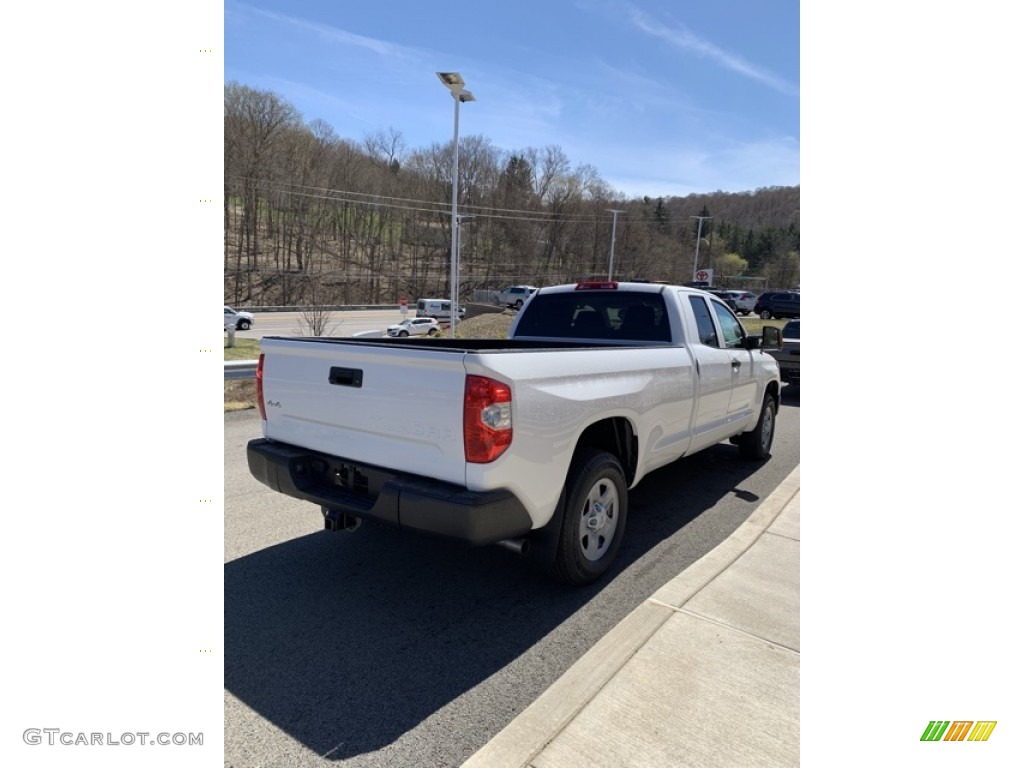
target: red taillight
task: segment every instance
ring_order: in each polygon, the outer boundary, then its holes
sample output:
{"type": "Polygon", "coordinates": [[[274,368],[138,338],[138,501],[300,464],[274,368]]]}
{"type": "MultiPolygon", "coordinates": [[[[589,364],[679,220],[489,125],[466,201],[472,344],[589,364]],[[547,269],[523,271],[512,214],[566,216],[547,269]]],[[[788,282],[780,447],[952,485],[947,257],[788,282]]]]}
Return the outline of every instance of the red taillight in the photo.
{"type": "Polygon", "coordinates": [[[263,393],[263,376],[264,354],[260,353],[256,375],[256,398],[260,414],[262,420],[266,422],[266,412],[263,393]]]}
{"type": "Polygon", "coordinates": [[[503,453],[512,441],[512,395],[510,386],[499,381],[477,375],[466,375],[464,406],[464,442],[466,461],[472,463],[490,463],[503,453]]]}
{"type": "Polygon", "coordinates": [[[606,289],[617,289],[619,284],[615,281],[585,281],[577,283],[575,290],[581,290],[606,289]]]}

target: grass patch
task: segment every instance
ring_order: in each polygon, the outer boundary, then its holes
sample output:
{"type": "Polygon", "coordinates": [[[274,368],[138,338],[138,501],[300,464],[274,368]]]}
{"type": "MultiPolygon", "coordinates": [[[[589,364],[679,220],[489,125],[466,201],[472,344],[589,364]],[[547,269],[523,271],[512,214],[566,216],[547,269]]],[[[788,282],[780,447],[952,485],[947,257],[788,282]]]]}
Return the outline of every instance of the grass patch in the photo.
{"type": "Polygon", "coordinates": [[[757,317],[741,317],[739,320],[748,334],[760,335],[764,326],[783,328],[789,320],[785,319],[769,319],[765,320],[757,317]]]}
{"type": "MultiPolygon", "coordinates": [[[[224,412],[229,412],[252,409],[256,408],[256,390],[255,379],[238,379],[224,381],[224,412]]],[[[224,361],[239,361],[256,360],[259,356],[259,339],[239,338],[236,334],[235,347],[227,347],[228,342],[225,334],[224,361]]]]}
{"type": "Polygon", "coordinates": [[[236,334],[235,347],[228,347],[227,337],[225,335],[224,348],[224,361],[251,360],[259,359],[259,347],[260,343],[258,339],[239,338],[236,334]]]}
{"type": "Polygon", "coordinates": [[[224,381],[224,412],[231,412],[252,409],[256,408],[256,384],[254,379],[241,379],[224,381]]]}

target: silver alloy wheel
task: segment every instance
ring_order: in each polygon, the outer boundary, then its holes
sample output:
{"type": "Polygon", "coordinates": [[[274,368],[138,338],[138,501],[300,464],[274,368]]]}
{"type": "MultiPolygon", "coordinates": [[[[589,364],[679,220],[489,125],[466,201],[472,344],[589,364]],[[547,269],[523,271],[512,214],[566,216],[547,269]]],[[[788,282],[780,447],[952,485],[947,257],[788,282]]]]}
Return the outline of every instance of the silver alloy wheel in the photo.
{"type": "Polygon", "coordinates": [[[615,484],[606,478],[602,478],[592,487],[585,501],[581,512],[578,533],[580,549],[584,557],[589,561],[594,562],[601,558],[612,543],[617,525],[617,517],[619,513],[619,497],[615,484]]]}

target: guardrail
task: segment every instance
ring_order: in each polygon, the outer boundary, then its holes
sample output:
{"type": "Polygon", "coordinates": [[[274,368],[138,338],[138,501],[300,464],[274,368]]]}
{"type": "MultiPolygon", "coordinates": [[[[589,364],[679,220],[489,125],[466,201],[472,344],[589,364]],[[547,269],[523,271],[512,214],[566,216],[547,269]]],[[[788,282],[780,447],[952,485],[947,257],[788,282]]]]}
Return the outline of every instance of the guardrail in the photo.
{"type": "Polygon", "coordinates": [[[248,360],[246,361],[225,361],[224,366],[224,376],[225,380],[247,379],[255,378],[258,364],[258,360],[248,360]]]}
{"type": "MultiPolygon", "coordinates": [[[[279,312],[327,311],[336,312],[379,310],[400,310],[400,304],[381,304],[375,305],[371,304],[351,305],[319,305],[315,306],[305,305],[269,305],[265,306],[255,305],[239,305],[230,305],[237,310],[251,312],[264,312],[268,313],[279,312]]],[[[414,300],[411,305],[415,306],[414,300]]]]}

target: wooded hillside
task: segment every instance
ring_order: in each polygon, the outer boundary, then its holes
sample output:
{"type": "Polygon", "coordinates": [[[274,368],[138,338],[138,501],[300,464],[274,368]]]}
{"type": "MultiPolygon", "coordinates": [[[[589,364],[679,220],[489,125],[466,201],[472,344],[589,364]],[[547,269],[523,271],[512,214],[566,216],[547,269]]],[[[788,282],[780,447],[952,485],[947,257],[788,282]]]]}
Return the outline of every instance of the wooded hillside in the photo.
{"type": "MultiPolygon", "coordinates": [[[[399,297],[448,296],[451,242],[452,142],[419,149],[408,148],[397,130],[368,135],[359,141],[340,137],[322,120],[305,123],[296,109],[274,93],[230,82],[225,88],[224,302],[241,305],[397,303],[399,297]]],[[[614,276],[686,283],[692,278],[699,216],[708,217],[701,226],[700,267],[715,269],[715,283],[755,289],[793,287],[799,283],[799,187],[777,187],[741,193],[714,192],[684,197],[628,199],[611,189],[591,164],[574,164],[557,145],[504,151],[480,135],[459,140],[460,294],[466,300],[475,289],[497,289],[517,283],[544,285],[574,281],[585,276],[608,276],[614,210],[620,211],[615,220],[614,276]]]]}

